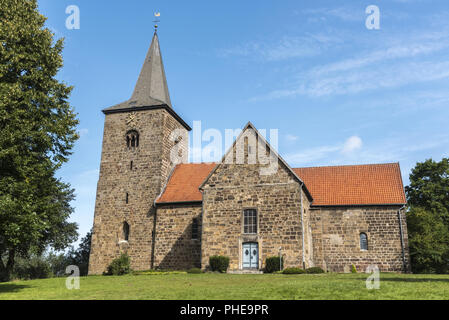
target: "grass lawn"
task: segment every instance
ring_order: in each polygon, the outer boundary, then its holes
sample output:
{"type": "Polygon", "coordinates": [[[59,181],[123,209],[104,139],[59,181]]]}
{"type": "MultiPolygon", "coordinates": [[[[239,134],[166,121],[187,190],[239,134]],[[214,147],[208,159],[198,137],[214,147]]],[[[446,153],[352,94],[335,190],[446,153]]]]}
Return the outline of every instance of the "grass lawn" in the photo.
{"type": "Polygon", "coordinates": [[[162,300],[166,299],[181,300],[200,300],[204,299],[215,300],[227,299],[231,300],[238,299],[244,300],[261,299],[286,300],[299,299],[449,299],[449,275],[405,275],[383,273],[380,278],[380,290],[367,290],[365,284],[366,274],[283,275],[279,274],[249,275],[214,274],[176,274],[154,275],[131,275],[119,277],[93,276],[80,278],[80,290],[68,290],[65,286],[65,278],[60,278],[4,283],[0,283],[0,299],[27,299],[61,299],[65,300],[78,299],[84,300],[95,299],[137,299],[162,300]]]}

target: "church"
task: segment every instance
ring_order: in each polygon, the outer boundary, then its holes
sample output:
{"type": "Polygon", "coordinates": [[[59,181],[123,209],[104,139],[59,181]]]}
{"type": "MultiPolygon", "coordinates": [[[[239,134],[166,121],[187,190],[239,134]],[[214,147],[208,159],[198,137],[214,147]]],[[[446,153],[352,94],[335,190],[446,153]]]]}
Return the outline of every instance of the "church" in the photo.
{"type": "Polygon", "coordinates": [[[156,30],[132,95],[129,100],[103,110],[105,120],[99,181],[97,187],[94,222],[88,274],[102,274],[111,261],[125,251],[130,257],[132,270],[166,269],[171,270],[184,270],[194,267],[209,270],[209,257],[216,255],[228,256],[230,260],[228,272],[243,273],[259,273],[264,269],[266,258],[283,255],[285,267],[307,268],[316,266],[330,272],[349,272],[352,266],[363,272],[369,265],[377,265],[382,272],[409,272],[410,266],[405,209],[406,201],[399,163],[298,168],[292,168],[270,145],[252,123],[248,122],[221,161],[216,163],[188,163],[190,126],[177,114],[171,102],[156,30]]]}

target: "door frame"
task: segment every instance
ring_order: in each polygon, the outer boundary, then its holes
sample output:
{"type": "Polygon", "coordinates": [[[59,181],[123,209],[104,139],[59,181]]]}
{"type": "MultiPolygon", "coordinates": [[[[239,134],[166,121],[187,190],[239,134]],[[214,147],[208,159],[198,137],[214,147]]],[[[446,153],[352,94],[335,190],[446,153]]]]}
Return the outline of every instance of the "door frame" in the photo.
{"type": "MultiPolygon", "coordinates": [[[[245,242],[242,242],[241,249],[241,255],[242,265],[242,269],[249,270],[259,270],[260,264],[260,247],[258,242],[256,241],[249,241],[245,242]],[[256,263],[255,261],[256,266],[254,267],[244,267],[244,253],[245,255],[244,249],[245,245],[250,245],[251,249],[249,250],[252,250],[253,244],[257,251],[257,252],[256,263]]],[[[253,265],[252,260],[250,260],[250,265],[253,265]]],[[[251,251],[250,253],[250,258],[251,256],[251,251]]]]}

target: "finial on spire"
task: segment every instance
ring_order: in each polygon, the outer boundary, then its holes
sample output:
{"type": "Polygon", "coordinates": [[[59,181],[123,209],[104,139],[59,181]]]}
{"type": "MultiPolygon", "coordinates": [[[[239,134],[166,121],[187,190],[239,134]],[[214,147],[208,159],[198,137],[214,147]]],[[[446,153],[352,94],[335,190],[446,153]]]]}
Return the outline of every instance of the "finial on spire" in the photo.
{"type": "Polygon", "coordinates": [[[153,22],[155,23],[154,28],[155,26],[155,34],[157,31],[159,21],[160,22],[159,18],[160,16],[160,12],[156,12],[155,14],[154,12],[155,20],[153,22]]]}

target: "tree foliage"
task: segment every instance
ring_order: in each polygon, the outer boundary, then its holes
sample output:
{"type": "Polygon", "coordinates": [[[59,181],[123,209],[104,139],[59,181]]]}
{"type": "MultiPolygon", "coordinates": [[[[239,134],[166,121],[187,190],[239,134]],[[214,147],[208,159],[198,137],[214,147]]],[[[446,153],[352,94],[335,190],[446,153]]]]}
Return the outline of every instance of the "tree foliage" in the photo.
{"type": "Polygon", "coordinates": [[[417,273],[448,273],[449,269],[449,159],[444,158],[439,162],[430,159],[416,165],[410,176],[410,185],[406,187],[408,203],[410,208],[407,214],[410,253],[412,266],[413,271],[417,273]]]}
{"type": "Polygon", "coordinates": [[[0,172],[0,280],[8,278],[17,255],[27,256],[31,249],[41,253],[48,245],[57,250],[63,249],[77,238],[76,225],[67,221],[72,211],[70,201],[75,197],[70,186],[55,177],[55,172],[67,161],[74,143],[78,138],[76,132],[77,118],[67,99],[73,88],[57,80],[56,76],[63,64],[62,56],[63,40],[54,41],[52,32],[44,26],[46,18],[38,12],[36,0],[0,0],[0,172]]]}
{"type": "Polygon", "coordinates": [[[68,254],[68,259],[71,265],[75,265],[79,267],[81,276],[88,276],[88,269],[90,253],[91,244],[92,230],[86,234],[86,236],[82,238],[77,250],[71,249],[68,254]]]}

